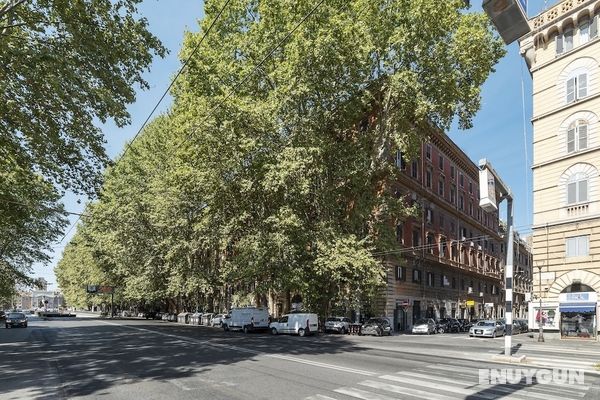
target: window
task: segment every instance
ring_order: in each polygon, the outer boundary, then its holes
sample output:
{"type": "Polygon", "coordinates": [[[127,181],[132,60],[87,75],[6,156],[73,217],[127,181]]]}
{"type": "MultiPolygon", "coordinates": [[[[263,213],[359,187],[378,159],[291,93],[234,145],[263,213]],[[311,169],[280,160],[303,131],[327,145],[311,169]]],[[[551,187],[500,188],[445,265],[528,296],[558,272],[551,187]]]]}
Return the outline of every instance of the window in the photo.
{"type": "Polygon", "coordinates": [[[435,245],[434,235],[430,233],[428,233],[426,238],[427,240],[427,248],[429,253],[433,254],[435,245]]]}
{"type": "Polygon", "coordinates": [[[439,196],[444,197],[445,197],[445,178],[442,176],[440,176],[438,182],[438,192],[439,196]]]}
{"type": "Polygon", "coordinates": [[[579,44],[583,44],[588,42],[590,37],[590,25],[588,20],[583,21],[579,26],[579,44]]]}
{"type": "Polygon", "coordinates": [[[455,167],[456,166],[452,165],[450,167],[450,175],[452,180],[456,179],[455,171],[455,167]]]}
{"type": "Polygon", "coordinates": [[[432,146],[429,144],[427,144],[426,147],[426,158],[431,161],[432,157],[432,146]]]}
{"type": "Polygon", "coordinates": [[[434,279],[434,274],[432,272],[428,272],[427,275],[427,285],[431,287],[433,287],[435,286],[434,279]]]}
{"type": "Polygon", "coordinates": [[[426,175],[426,186],[427,188],[431,188],[432,186],[432,172],[430,168],[427,168],[426,175]]]}
{"type": "Polygon", "coordinates": [[[472,194],[473,194],[473,184],[470,180],[468,185],[469,189],[469,193],[472,194]]]}
{"type": "Polygon", "coordinates": [[[583,120],[577,120],[570,125],[567,132],[567,152],[570,153],[583,150],[587,148],[588,136],[588,126],[587,121],[583,120]]]}
{"type": "Polygon", "coordinates": [[[447,249],[448,247],[447,242],[445,238],[441,238],[440,242],[441,246],[441,256],[445,257],[447,253],[447,249]]]}
{"type": "Polygon", "coordinates": [[[464,187],[464,176],[462,172],[459,172],[459,183],[461,187],[464,187]]]}
{"type": "Polygon", "coordinates": [[[572,237],[566,239],[566,257],[586,256],[589,255],[589,238],[588,234],[583,236],[572,237]]]}
{"type": "Polygon", "coordinates": [[[455,277],[452,277],[452,288],[455,289],[456,289],[457,285],[457,282],[455,277]]]}
{"type": "Polygon", "coordinates": [[[412,279],[414,283],[420,283],[421,281],[421,271],[415,268],[414,270],[413,268],[413,275],[412,279]]]}
{"type": "Polygon", "coordinates": [[[588,82],[587,72],[583,72],[569,78],[566,82],[566,102],[570,103],[583,98],[587,96],[588,89],[587,80],[588,82]]]}
{"type": "Polygon", "coordinates": [[[441,155],[439,155],[439,169],[443,171],[444,169],[444,157],[441,155]]]}
{"type": "Polygon", "coordinates": [[[572,50],[573,46],[573,29],[570,28],[562,34],[557,35],[556,40],[556,54],[558,55],[568,51],[572,50]]]}
{"type": "Polygon", "coordinates": [[[404,224],[400,223],[396,225],[396,239],[398,243],[404,243],[403,236],[403,225],[404,224]]]}
{"type": "Polygon", "coordinates": [[[403,170],[407,169],[406,168],[406,163],[404,159],[402,151],[398,150],[397,152],[396,150],[395,161],[395,166],[400,169],[403,170]]]}
{"type": "Polygon", "coordinates": [[[416,179],[418,179],[418,163],[416,160],[412,162],[411,167],[411,176],[416,179]]]}
{"type": "Polygon", "coordinates": [[[406,280],[405,271],[405,267],[401,266],[396,266],[396,280],[399,281],[404,281],[406,280]]]}
{"type": "Polygon", "coordinates": [[[465,280],[463,279],[461,279],[461,290],[465,290],[466,286],[465,285],[465,280]]]}
{"type": "Polygon", "coordinates": [[[472,216],[473,216],[473,203],[474,202],[470,201],[469,206],[469,215],[472,216]]]}
{"type": "Polygon", "coordinates": [[[457,203],[456,202],[456,185],[452,184],[451,186],[450,193],[450,202],[453,204],[457,203]]]}
{"type": "Polygon", "coordinates": [[[418,229],[413,231],[413,236],[412,243],[413,247],[416,246],[420,246],[421,242],[420,243],[421,238],[420,233],[420,229],[419,231],[418,229]]]}
{"type": "Polygon", "coordinates": [[[464,209],[464,196],[461,194],[459,197],[459,210],[463,211],[464,209]]]}
{"type": "Polygon", "coordinates": [[[445,225],[445,221],[444,214],[440,212],[439,215],[439,225],[440,229],[444,229],[445,225]]]}
{"type": "Polygon", "coordinates": [[[442,287],[449,287],[450,285],[450,281],[447,275],[441,275],[440,283],[442,287]]]}
{"type": "Polygon", "coordinates": [[[582,173],[574,173],[569,179],[567,185],[567,204],[573,204],[588,201],[588,189],[587,191],[588,178],[586,174],[582,173]]]}
{"type": "Polygon", "coordinates": [[[434,223],[434,219],[433,210],[429,208],[426,208],[425,211],[425,219],[428,224],[432,224],[434,223]]]}

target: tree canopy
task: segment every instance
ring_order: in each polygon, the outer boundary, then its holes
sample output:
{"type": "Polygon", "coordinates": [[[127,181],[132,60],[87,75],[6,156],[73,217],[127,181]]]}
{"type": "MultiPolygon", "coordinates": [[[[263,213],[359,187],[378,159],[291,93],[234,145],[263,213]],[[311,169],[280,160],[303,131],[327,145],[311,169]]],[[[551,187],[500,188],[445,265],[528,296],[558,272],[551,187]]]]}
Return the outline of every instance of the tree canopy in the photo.
{"type": "MultiPolygon", "coordinates": [[[[201,34],[187,33],[180,57],[192,56],[185,72],[173,89],[174,104],[170,112],[156,121],[106,175],[102,195],[84,229],[92,231],[123,288],[131,299],[180,298],[207,308],[223,307],[223,300],[239,304],[251,297],[272,300],[283,293],[302,292],[307,306],[322,312],[360,302],[362,297],[375,295],[386,281],[386,264],[375,252],[393,247],[395,223],[415,211],[389,189],[399,171],[394,167],[392,154],[399,149],[412,156],[432,129],[447,129],[455,118],[461,127],[469,127],[480,104],[480,89],[504,51],[484,14],[466,12],[463,0],[436,1],[336,0],[323,2],[280,0],[232,0],[197,53],[201,34]]],[[[223,0],[207,2],[203,32],[224,4],[223,0]]]]}
{"type": "Polygon", "coordinates": [[[93,196],[100,187],[102,172],[109,161],[104,148],[104,138],[97,124],[112,119],[119,127],[129,123],[130,119],[126,106],[135,100],[135,86],[149,87],[142,75],[150,66],[154,55],[164,56],[166,49],[149,31],[147,21],[137,15],[136,6],[141,0],[98,0],[52,1],[0,0],[0,236],[11,243],[0,250],[0,271],[8,276],[24,276],[32,262],[47,262],[51,242],[61,236],[65,223],[60,197],[68,190],[93,196]]]}

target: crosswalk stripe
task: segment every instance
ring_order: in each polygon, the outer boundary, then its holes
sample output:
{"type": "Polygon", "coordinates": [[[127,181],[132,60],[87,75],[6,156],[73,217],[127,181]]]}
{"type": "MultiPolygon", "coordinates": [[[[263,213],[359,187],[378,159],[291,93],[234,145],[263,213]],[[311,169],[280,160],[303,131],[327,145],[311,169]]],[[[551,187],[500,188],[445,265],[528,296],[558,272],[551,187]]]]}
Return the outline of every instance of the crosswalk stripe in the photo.
{"type": "MultiPolygon", "coordinates": [[[[554,391],[564,391],[566,395],[576,395],[580,397],[584,396],[586,391],[590,389],[590,386],[582,385],[566,385],[563,383],[545,383],[542,385],[536,385],[536,388],[542,388],[554,391]],[[575,393],[579,391],[582,393],[575,393]]],[[[447,382],[461,382],[456,379],[449,380],[437,375],[432,375],[431,372],[423,371],[425,373],[418,377],[439,380],[447,382]]],[[[453,374],[453,376],[457,376],[461,378],[472,379],[476,375],[474,370],[473,372],[468,374],[464,373],[453,374]]],[[[463,383],[473,385],[478,384],[478,382],[473,382],[469,381],[463,381],[463,383]]],[[[407,374],[416,375],[415,373],[407,372],[402,372],[402,374],[407,374]]],[[[438,368],[447,373],[448,369],[438,368]]]]}
{"type": "Polygon", "coordinates": [[[310,396],[305,398],[305,400],[337,400],[331,397],[319,394],[315,394],[317,395],[310,396]]]}
{"type": "MultiPolygon", "coordinates": [[[[494,394],[478,393],[478,390],[466,389],[462,388],[434,382],[428,377],[423,377],[424,380],[419,380],[411,378],[395,376],[391,375],[384,375],[379,377],[379,378],[427,388],[432,389],[436,389],[449,392],[467,396],[477,394],[478,397],[491,400],[496,399],[498,396],[494,394]]],[[[475,383],[472,385],[476,385],[475,383]]]]}
{"type": "Polygon", "coordinates": [[[349,396],[365,400],[397,400],[397,399],[383,395],[381,395],[374,393],[355,388],[340,388],[334,390],[335,392],[349,396]]]}
{"type": "Polygon", "coordinates": [[[359,383],[361,385],[373,388],[387,391],[400,394],[404,394],[429,400],[455,400],[455,398],[447,396],[441,394],[428,392],[421,390],[393,385],[381,382],[367,380],[359,383]]]}

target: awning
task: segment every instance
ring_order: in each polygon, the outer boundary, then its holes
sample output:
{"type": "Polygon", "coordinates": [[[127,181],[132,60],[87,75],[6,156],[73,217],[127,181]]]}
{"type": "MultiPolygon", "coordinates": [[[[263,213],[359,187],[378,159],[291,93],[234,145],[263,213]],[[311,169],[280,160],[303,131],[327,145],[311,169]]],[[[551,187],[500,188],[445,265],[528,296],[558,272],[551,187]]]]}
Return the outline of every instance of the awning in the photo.
{"type": "Polygon", "coordinates": [[[559,310],[561,312],[580,312],[578,313],[587,312],[596,312],[596,303],[560,303],[559,310]]]}

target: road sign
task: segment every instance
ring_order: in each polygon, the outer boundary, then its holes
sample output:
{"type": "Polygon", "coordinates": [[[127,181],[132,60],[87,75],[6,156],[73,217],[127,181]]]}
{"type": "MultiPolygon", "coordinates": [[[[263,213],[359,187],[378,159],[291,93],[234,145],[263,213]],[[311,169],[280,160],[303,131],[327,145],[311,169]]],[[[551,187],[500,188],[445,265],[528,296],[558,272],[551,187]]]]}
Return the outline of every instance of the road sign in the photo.
{"type": "Polygon", "coordinates": [[[87,293],[97,293],[98,291],[98,285],[87,285],[87,289],[86,287],[87,293]]]}
{"type": "Polygon", "coordinates": [[[114,289],[114,287],[110,286],[99,286],[98,289],[98,293],[111,294],[113,293],[114,289]]]}

